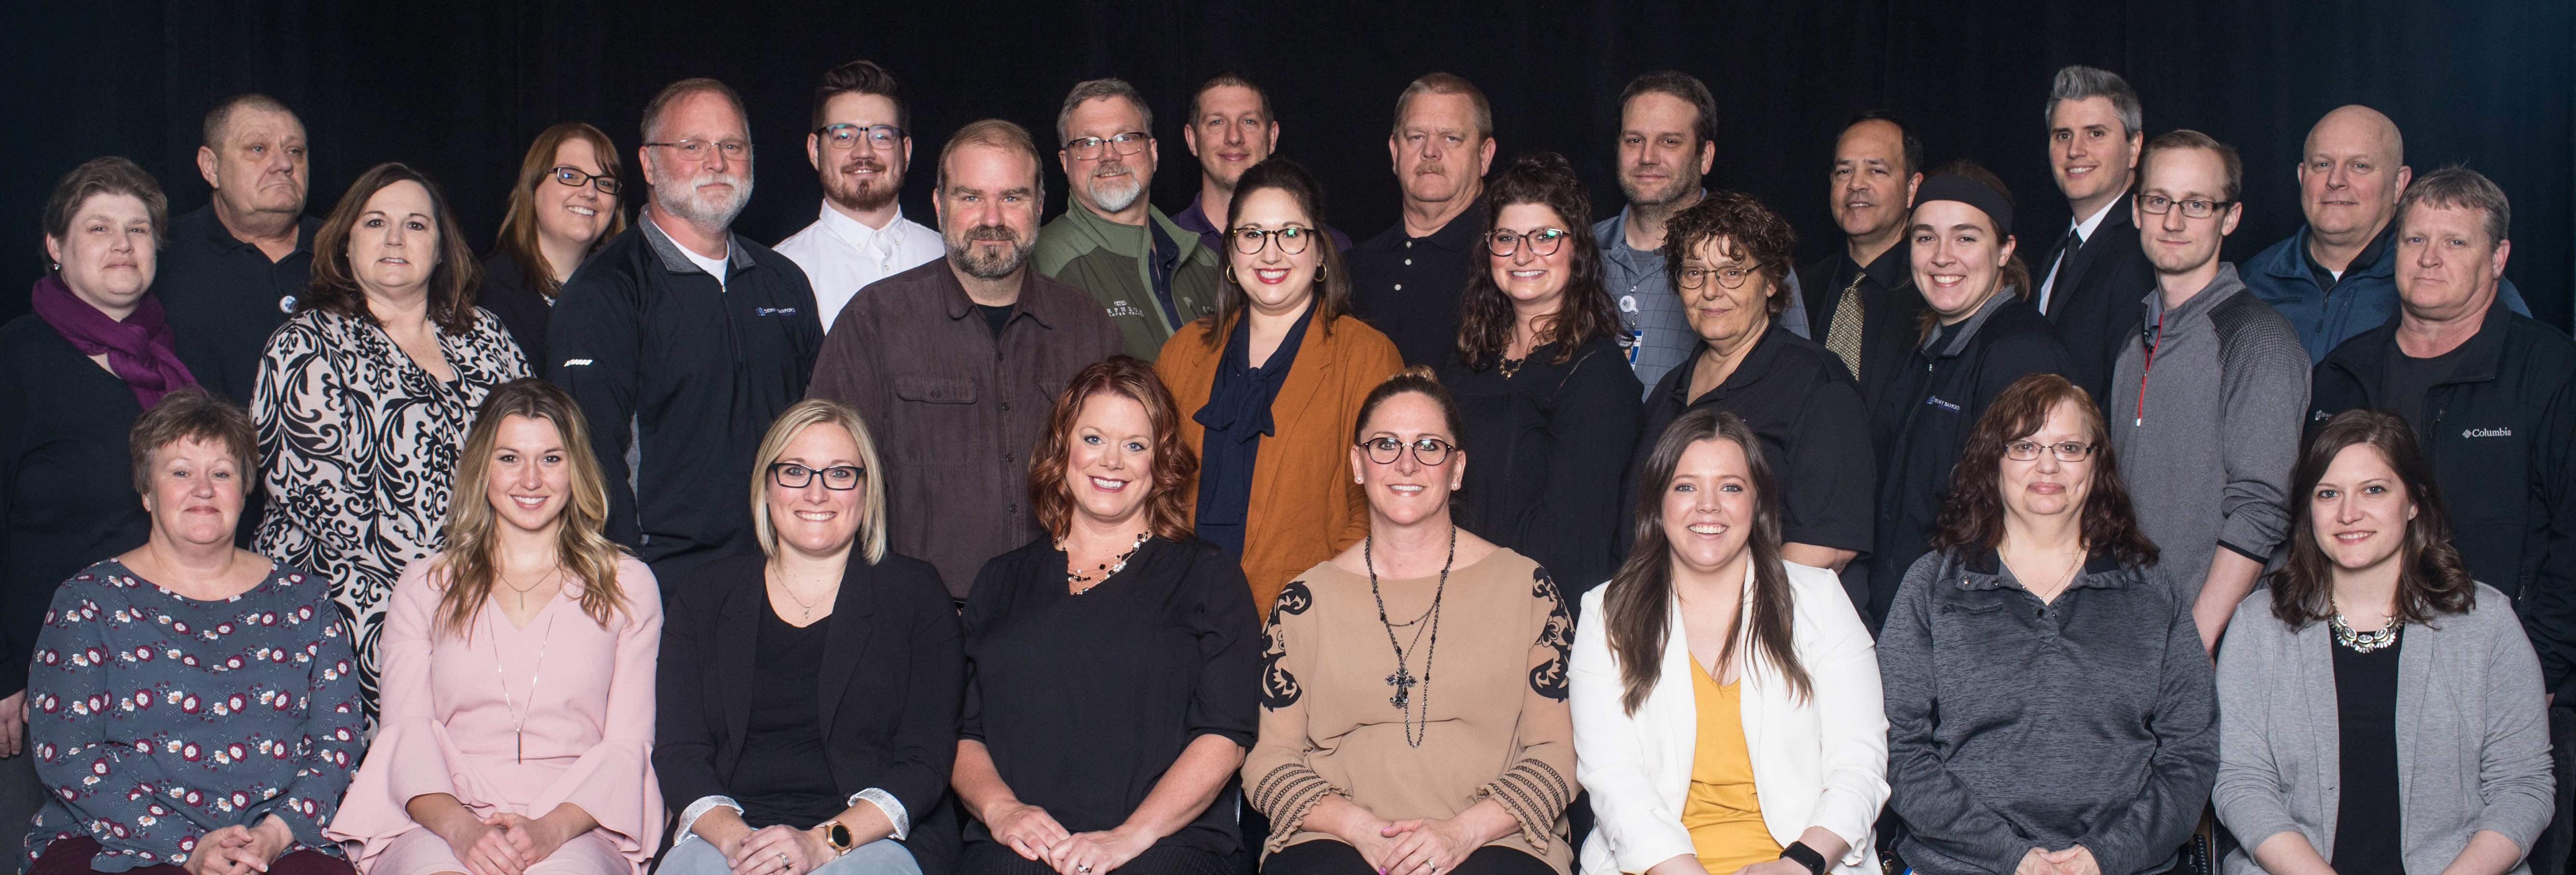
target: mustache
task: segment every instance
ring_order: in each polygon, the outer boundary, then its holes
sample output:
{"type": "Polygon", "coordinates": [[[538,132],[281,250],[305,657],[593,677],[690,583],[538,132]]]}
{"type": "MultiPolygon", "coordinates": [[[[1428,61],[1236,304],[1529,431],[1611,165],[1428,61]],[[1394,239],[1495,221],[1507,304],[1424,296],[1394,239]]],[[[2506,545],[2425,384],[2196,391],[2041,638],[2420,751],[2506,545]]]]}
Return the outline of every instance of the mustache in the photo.
{"type": "Polygon", "coordinates": [[[960,238],[966,241],[985,241],[1018,242],[1019,238],[1008,226],[987,224],[975,226],[966,230],[960,238]]]}
{"type": "Polygon", "coordinates": [[[866,170],[882,173],[889,169],[889,165],[881,159],[871,156],[864,156],[853,158],[843,163],[839,169],[843,172],[866,170]]]}
{"type": "Polygon", "coordinates": [[[1415,171],[1415,175],[1448,175],[1444,164],[1437,162],[1431,162],[1418,165],[1415,171]]]}

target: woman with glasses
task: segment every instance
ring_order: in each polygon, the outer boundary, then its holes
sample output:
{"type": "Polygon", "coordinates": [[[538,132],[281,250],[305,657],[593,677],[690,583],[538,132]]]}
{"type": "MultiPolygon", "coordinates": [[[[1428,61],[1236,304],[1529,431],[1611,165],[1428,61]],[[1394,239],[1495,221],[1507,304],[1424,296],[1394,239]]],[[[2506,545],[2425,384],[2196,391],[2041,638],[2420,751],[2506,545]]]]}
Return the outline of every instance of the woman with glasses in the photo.
{"type": "Polygon", "coordinates": [[[1215,309],[1165,342],[1155,368],[1182,410],[1181,441],[1200,452],[1200,468],[1189,498],[1194,530],[1242,562],[1258,610],[1267,610],[1291,576],[1360,542],[1368,527],[1363,492],[1346,471],[1348,444],[1360,399],[1404,365],[1391,341],[1349,313],[1350,281],[1341,253],[1324,240],[1323,197],[1310,175],[1294,162],[1273,158],[1244,171],[1229,209],[1227,264],[1215,309]]]}
{"type": "Polygon", "coordinates": [[[2158,551],[2139,531],[2100,413],[2088,393],[2053,373],[2020,378],[1997,396],[1966,439],[1928,552],[1908,570],[1877,643],[1888,730],[1890,806],[1909,830],[1897,849],[1903,863],[1923,872],[2134,873],[2166,871],[2198,823],[2219,763],[2212,669],[2184,595],[2150,572],[2158,551]]]}
{"type": "Polygon", "coordinates": [[[269,338],[249,411],[258,425],[269,502],[256,539],[257,551],[324,577],[355,630],[364,698],[371,719],[377,710],[381,633],[388,600],[407,564],[441,550],[458,455],[480,406],[495,385],[531,375],[520,350],[494,316],[474,305],[479,273],[449,204],[430,180],[402,164],[388,162],[362,174],[325,221],[315,239],[311,282],[290,319],[269,338]]]}
{"type": "MultiPolygon", "coordinates": [[[[1783,329],[1775,319],[1787,306],[1795,236],[1789,225],[1748,194],[1715,191],[1668,219],[1663,255],[1674,290],[1684,303],[1686,319],[1701,342],[1684,364],[1671,370],[1646,399],[1643,430],[1632,459],[1623,513],[1644,512],[1635,495],[1655,488],[1643,485],[1645,465],[1665,428],[1689,411],[1709,409],[1734,413],[1756,437],[1766,465],[1777,476],[1781,557],[1788,562],[1840,572],[1871,544],[1875,458],[1867,437],[1868,419],[1859,389],[1839,358],[1823,345],[1783,329]]],[[[1623,541],[1642,535],[1623,527],[1623,541]]]]}
{"type": "Polygon", "coordinates": [[[559,288],[586,259],[627,228],[620,201],[622,165],[611,138],[587,123],[565,121],[548,128],[538,136],[524,157],[495,248],[481,263],[483,282],[477,301],[498,316],[533,367],[548,363],[545,346],[548,318],[559,288]]]}
{"type": "Polygon", "coordinates": [[[1191,535],[1183,498],[1196,458],[1179,437],[1179,413],[1147,362],[1121,355],[1087,366],[1056,401],[1034,457],[1029,498],[1046,533],[982,567],[962,614],[970,681],[953,785],[970,815],[962,870],[970,875],[1107,875],[1111,870],[1167,875],[1233,872],[1243,850],[1232,798],[1219,798],[1254,738],[1258,618],[1239,564],[1215,545],[1191,535]]]}
{"type": "Polygon", "coordinates": [[[835,401],[807,400],[788,407],[770,427],[755,456],[749,497],[761,554],[712,560],[694,568],[670,605],[659,658],[657,732],[651,761],[664,799],[681,808],[674,843],[657,870],[675,875],[913,875],[955,871],[959,830],[945,792],[957,745],[963,669],[955,607],[932,565],[887,551],[886,494],[872,437],[856,412],[835,401]]]}
{"type": "Polygon", "coordinates": [[[1470,460],[1459,439],[1457,408],[1426,366],[1417,365],[1377,386],[1359,406],[1345,469],[1365,490],[1368,533],[1357,545],[1303,572],[1279,594],[1263,639],[1259,740],[1242,770],[1247,801],[1271,820],[1261,866],[1267,875],[1567,875],[1573,862],[1565,809],[1576,793],[1567,668],[1572,618],[1546,568],[1456,526],[1449,507],[1470,460]]]}
{"type": "Polygon", "coordinates": [[[487,400],[457,462],[461,499],[450,509],[446,550],[405,568],[385,623],[383,719],[339,811],[324,834],[357,845],[353,857],[365,875],[538,872],[554,875],[641,875],[661,837],[665,813],[650,767],[656,655],[663,630],[659,591],[649,569],[602,536],[607,496],[578,409],[563,391],[532,377],[501,385],[487,400]]]}
{"type": "Polygon", "coordinates": [[[1469,469],[1460,494],[1460,523],[1490,540],[1529,556],[1580,592],[1609,577],[1624,477],[1639,430],[1638,382],[1619,345],[1613,307],[1601,281],[1601,254],[1591,235],[1589,197],[1563,155],[1539,153],[1523,157],[1494,180],[1485,200],[1485,270],[1474,271],[1463,294],[1456,354],[1437,363],[1440,379],[1460,405],[1464,440],[1479,448],[1479,464],[1469,469]]]}

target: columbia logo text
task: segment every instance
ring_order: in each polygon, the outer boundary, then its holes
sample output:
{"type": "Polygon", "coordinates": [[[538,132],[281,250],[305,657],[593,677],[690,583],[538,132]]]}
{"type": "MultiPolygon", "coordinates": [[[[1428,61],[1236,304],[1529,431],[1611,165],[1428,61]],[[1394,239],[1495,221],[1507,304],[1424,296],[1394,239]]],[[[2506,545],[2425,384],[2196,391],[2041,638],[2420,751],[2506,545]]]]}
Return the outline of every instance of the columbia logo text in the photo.
{"type": "Polygon", "coordinates": [[[2497,427],[2495,428],[2477,428],[2465,429],[2462,433],[2462,438],[2501,437],[2509,437],[2514,434],[2509,427],[2497,427]]]}

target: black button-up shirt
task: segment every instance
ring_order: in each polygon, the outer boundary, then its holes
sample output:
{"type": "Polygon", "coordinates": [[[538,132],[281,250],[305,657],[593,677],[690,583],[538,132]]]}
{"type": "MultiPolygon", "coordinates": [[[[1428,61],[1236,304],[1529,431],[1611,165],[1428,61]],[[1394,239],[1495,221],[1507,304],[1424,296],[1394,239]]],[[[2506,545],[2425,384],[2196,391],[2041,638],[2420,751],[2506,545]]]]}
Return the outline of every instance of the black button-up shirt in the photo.
{"type": "Polygon", "coordinates": [[[1481,198],[1430,236],[1411,237],[1401,220],[1385,232],[1350,249],[1347,258],[1353,281],[1353,314],[1388,336],[1407,364],[1432,364],[1455,358],[1459,326],[1459,301],[1473,271],[1483,266],[1480,242],[1486,206],[1481,198]]]}
{"type": "Polygon", "coordinates": [[[310,281],[313,239],[322,221],[310,216],[299,217],[296,249],[274,262],[256,245],[240,240],[220,223],[212,204],[172,221],[165,249],[160,253],[153,291],[162,302],[174,334],[176,352],[201,386],[223,393],[232,403],[247,405],[255,389],[267,339],[285,320],[310,281]]]}

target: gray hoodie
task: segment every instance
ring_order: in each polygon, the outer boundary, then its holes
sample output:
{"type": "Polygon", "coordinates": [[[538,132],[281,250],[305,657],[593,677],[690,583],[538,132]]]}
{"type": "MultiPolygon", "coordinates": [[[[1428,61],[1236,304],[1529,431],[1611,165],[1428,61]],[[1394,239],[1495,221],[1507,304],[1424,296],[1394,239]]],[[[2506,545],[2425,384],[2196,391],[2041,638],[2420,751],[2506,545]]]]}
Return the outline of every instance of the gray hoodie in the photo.
{"type": "Polygon", "coordinates": [[[2142,532],[2160,548],[2159,575],[2175,583],[2186,597],[2197,597],[2217,548],[2224,547],[2263,563],[2289,533],[2288,489],[2297,454],[2309,392],[2309,361],[2292,324],[2247,289],[2232,264],[2222,263],[2214,281],[2177,307],[2165,310],[2160,291],[2147,292],[2142,334],[2130,338],[2116,365],[2104,414],[2142,532]]]}

